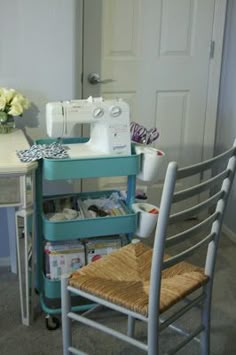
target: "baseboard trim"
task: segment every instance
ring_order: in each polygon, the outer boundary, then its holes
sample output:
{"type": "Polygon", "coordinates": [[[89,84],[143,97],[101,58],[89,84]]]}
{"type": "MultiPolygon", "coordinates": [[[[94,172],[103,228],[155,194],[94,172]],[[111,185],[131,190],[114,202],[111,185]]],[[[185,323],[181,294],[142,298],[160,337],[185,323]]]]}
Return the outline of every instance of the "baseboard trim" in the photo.
{"type": "Polygon", "coordinates": [[[222,232],[227,235],[228,238],[234,242],[236,242],[236,233],[233,232],[229,227],[224,224],[223,224],[222,228],[222,232]]]}
{"type": "Polygon", "coordinates": [[[10,257],[0,257],[0,267],[10,266],[10,257]]]}

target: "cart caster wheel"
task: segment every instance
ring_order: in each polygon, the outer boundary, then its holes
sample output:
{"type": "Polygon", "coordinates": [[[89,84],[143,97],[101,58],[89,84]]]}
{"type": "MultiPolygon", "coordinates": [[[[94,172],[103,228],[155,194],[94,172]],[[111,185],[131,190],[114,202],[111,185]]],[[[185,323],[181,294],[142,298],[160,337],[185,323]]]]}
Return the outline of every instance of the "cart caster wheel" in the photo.
{"type": "Polygon", "coordinates": [[[55,330],[59,328],[60,326],[60,320],[57,318],[53,316],[47,315],[45,318],[45,320],[46,328],[51,331],[51,330],[55,330]]]}

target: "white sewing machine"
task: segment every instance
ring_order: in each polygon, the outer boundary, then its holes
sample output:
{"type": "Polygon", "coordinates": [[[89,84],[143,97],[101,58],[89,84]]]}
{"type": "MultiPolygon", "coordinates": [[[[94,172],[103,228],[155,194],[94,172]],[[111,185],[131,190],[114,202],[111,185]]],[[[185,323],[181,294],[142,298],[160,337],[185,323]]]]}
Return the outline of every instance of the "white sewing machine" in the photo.
{"type": "Polygon", "coordinates": [[[90,138],[86,143],[66,144],[69,148],[68,153],[71,158],[111,155],[131,155],[130,122],[130,114],[129,105],[121,99],[113,100],[105,100],[102,98],[94,98],[90,97],[86,100],[78,100],[51,102],[46,104],[46,118],[47,134],[51,137],[72,137],[75,125],[79,124],[90,123],[90,138]]]}

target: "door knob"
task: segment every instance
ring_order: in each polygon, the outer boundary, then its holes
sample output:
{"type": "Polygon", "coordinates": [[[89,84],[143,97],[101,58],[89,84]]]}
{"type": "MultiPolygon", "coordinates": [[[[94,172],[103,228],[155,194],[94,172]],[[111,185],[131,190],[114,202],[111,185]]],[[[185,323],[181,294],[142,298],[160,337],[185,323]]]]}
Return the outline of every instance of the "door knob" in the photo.
{"type": "Polygon", "coordinates": [[[101,80],[100,76],[98,75],[100,74],[94,73],[90,73],[87,78],[89,83],[93,85],[100,84],[104,84],[109,83],[115,81],[112,79],[107,79],[101,80]]]}

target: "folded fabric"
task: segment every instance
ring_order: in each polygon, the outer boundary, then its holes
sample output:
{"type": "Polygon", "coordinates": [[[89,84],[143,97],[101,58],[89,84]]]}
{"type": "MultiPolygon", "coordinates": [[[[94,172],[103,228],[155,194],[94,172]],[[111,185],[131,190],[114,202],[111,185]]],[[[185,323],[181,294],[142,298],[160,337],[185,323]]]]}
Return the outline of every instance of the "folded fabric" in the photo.
{"type": "Polygon", "coordinates": [[[61,159],[68,158],[69,156],[65,147],[61,144],[57,142],[53,142],[55,143],[47,144],[36,144],[32,145],[29,149],[16,151],[16,153],[19,158],[22,162],[30,162],[42,159],[42,158],[61,159]]]}

